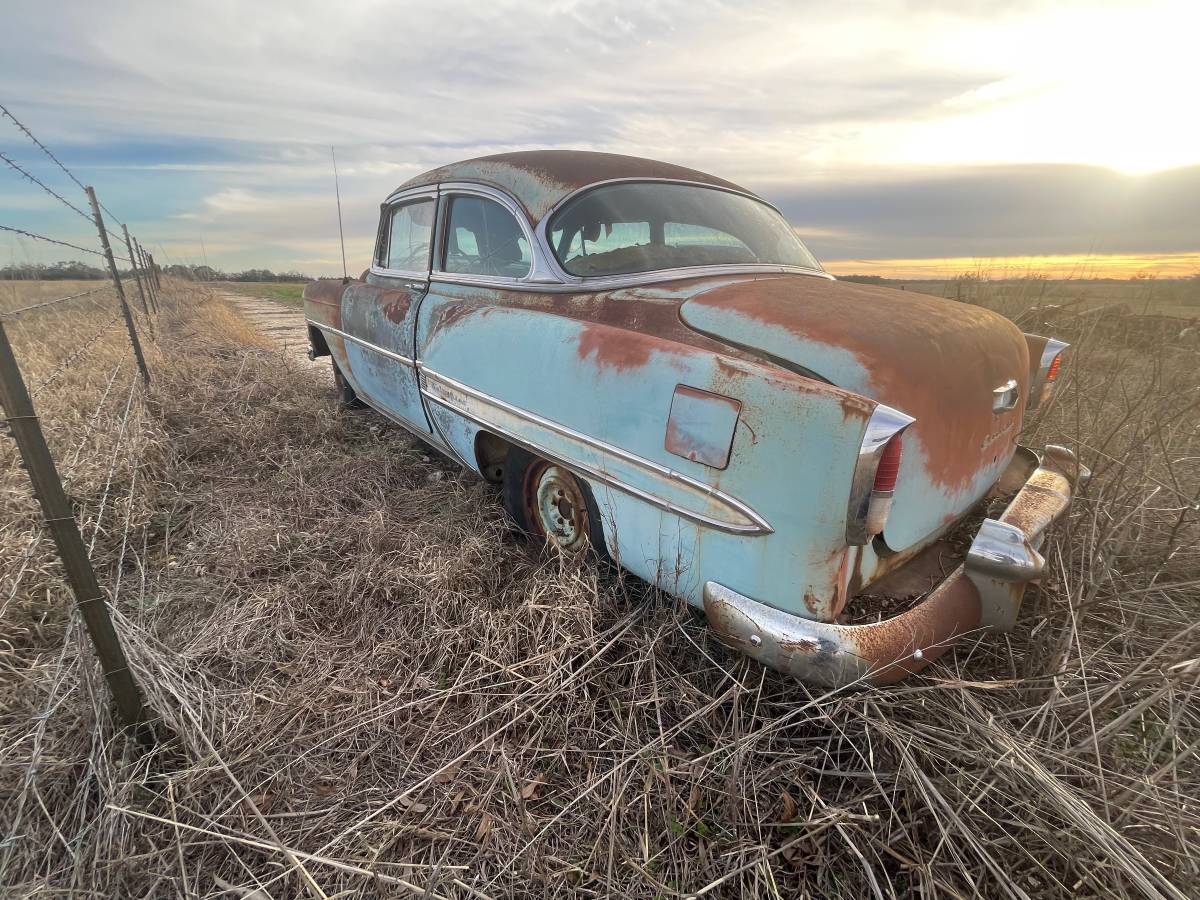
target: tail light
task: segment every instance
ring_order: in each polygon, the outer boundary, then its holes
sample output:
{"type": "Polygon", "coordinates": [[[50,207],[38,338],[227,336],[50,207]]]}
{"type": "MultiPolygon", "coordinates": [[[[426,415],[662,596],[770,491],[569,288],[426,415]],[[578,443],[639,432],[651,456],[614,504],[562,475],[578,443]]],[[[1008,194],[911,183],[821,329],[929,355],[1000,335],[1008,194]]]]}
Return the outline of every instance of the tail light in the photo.
{"type": "Polygon", "coordinates": [[[902,433],[916,420],[892,408],[880,405],[873,412],[861,444],[852,482],[846,534],[847,542],[852,545],[864,545],[883,530],[890,512],[902,456],[902,433]]]}
{"type": "Polygon", "coordinates": [[[1055,383],[1061,367],[1064,351],[1069,347],[1067,343],[1053,339],[1047,339],[1039,361],[1039,367],[1032,380],[1027,410],[1035,409],[1043,403],[1048,401],[1053,392],[1055,383]]]}
{"type": "Polygon", "coordinates": [[[902,434],[898,433],[888,441],[882,452],[876,472],[868,506],[866,525],[867,532],[872,535],[881,533],[886,523],[892,504],[902,456],[902,434]]]}

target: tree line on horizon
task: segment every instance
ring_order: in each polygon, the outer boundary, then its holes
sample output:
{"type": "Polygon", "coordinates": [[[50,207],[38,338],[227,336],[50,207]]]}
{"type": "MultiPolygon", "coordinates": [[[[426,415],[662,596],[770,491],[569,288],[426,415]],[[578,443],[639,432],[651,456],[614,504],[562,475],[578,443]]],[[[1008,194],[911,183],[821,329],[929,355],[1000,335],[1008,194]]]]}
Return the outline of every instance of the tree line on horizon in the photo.
{"type": "MultiPolygon", "coordinates": [[[[0,281],[37,280],[105,280],[109,278],[107,269],[77,261],[61,261],[50,264],[42,263],[9,264],[0,268],[0,281]]],[[[192,281],[274,282],[306,282],[315,280],[310,276],[297,272],[276,273],[268,269],[249,269],[241,272],[229,273],[207,266],[191,266],[175,264],[159,267],[164,274],[192,281]]],[[[120,270],[122,277],[132,276],[132,270],[120,270]]]]}

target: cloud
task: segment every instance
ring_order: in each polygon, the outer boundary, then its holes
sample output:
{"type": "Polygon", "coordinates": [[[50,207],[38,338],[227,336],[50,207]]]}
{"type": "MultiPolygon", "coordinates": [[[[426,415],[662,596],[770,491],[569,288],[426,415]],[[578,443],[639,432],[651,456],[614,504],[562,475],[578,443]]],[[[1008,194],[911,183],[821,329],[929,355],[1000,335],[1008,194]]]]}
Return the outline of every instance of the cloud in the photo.
{"type": "Polygon", "coordinates": [[[820,257],[837,259],[1039,255],[1043,254],[1188,252],[1200,249],[1200,165],[1140,177],[1091,166],[993,166],[936,172],[905,170],[857,181],[831,181],[818,184],[760,186],[761,192],[774,201],[791,221],[820,223],[821,232],[798,231],[820,257]]]}
{"type": "MultiPolygon", "coordinates": [[[[101,16],[81,0],[56,5],[10,0],[4,14],[10,39],[0,63],[6,101],[129,221],[189,257],[199,258],[203,239],[213,263],[283,266],[289,259],[338,259],[329,146],[337,145],[348,252],[365,265],[380,200],[397,184],[423,169],[490,152],[546,146],[609,150],[666,159],[719,174],[788,201],[788,212],[818,247],[894,255],[944,255],[943,242],[1018,244],[1021,230],[1067,244],[1071,219],[1046,228],[1063,210],[1038,211],[1037,189],[1065,192],[1090,241],[1098,229],[1084,214],[1086,185],[1132,190],[1074,167],[1047,174],[1043,163],[1109,163],[1136,171],[1200,163],[1196,118],[1187,114],[1196,6],[1186,3],[930,3],[883,0],[853,10],[813,3],[674,0],[635,6],[611,0],[426,4],[299,0],[185,2],[148,8],[132,0],[110,0],[101,16]],[[1022,204],[1005,198],[1004,178],[1018,184],[1022,204]],[[965,226],[971,240],[942,225],[951,220],[965,226]],[[977,212],[953,196],[965,190],[977,212]]],[[[1168,199],[1135,199],[1127,209],[1156,222],[1168,199]]],[[[30,151],[14,129],[0,128],[0,149],[30,151]]],[[[1183,239],[1157,224],[1148,234],[1172,246],[1183,239]]],[[[1150,240],[1129,227],[1109,236],[1150,240]]]]}

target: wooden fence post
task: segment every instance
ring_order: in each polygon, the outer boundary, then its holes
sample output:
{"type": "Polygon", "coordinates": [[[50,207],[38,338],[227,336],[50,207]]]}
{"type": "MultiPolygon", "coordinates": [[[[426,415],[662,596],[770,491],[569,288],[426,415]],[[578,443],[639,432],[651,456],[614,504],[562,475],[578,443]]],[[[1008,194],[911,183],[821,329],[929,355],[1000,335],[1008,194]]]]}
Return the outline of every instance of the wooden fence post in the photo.
{"type": "Polygon", "coordinates": [[[0,396],[13,437],[17,444],[45,519],[56,545],[79,610],[95,650],[122,723],[137,730],[139,739],[146,743],[150,738],[148,730],[142,727],[147,719],[141,696],[126,659],[75,519],[3,325],[0,320],[0,396]]]}
{"type": "Polygon", "coordinates": [[[97,227],[101,243],[121,306],[123,315],[131,341],[139,370],[145,383],[149,384],[150,378],[134,323],[115,262],[104,223],[94,189],[88,185],[85,190],[89,199],[95,223],[97,227]]]}

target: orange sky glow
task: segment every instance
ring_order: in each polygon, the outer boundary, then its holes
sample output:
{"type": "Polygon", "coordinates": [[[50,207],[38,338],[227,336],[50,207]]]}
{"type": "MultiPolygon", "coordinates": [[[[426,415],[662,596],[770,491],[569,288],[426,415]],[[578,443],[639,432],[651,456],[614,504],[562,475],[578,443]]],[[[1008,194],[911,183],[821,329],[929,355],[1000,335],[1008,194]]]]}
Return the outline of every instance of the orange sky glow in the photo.
{"type": "Polygon", "coordinates": [[[1042,276],[1055,279],[1128,278],[1150,276],[1161,278],[1187,278],[1200,275],[1200,252],[1192,253],[1121,255],[1058,255],[991,258],[951,258],[852,260],[832,260],[823,262],[825,269],[835,275],[876,275],[888,278],[911,280],[952,278],[967,274],[993,279],[1035,277],[1042,276]]]}

